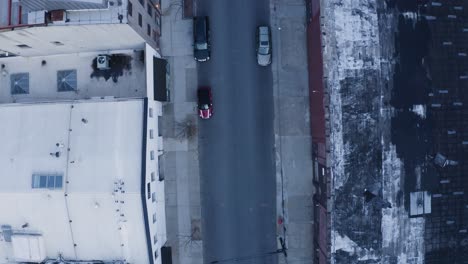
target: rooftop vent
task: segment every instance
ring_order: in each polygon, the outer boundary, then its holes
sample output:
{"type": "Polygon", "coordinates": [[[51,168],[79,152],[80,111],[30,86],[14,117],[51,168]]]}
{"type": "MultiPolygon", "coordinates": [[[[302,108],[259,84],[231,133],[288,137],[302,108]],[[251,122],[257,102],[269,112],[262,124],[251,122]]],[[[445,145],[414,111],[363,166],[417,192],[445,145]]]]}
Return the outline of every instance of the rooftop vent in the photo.
{"type": "Polygon", "coordinates": [[[59,92],[70,91],[76,91],[77,89],[77,71],[75,70],[63,70],[57,72],[57,84],[58,90],[59,92]]]}
{"type": "Polygon", "coordinates": [[[41,262],[46,259],[46,254],[45,245],[43,237],[39,235],[27,234],[13,234],[12,237],[13,255],[13,259],[18,262],[30,262],[37,263],[41,262]]]}
{"type": "Polygon", "coordinates": [[[12,238],[11,240],[12,234],[13,234],[12,229],[10,225],[2,225],[1,227],[1,231],[3,235],[3,237],[6,243],[7,242],[12,242],[12,238]]]}
{"type": "Polygon", "coordinates": [[[28,94],[29,92],[29,73],[15,73],[17,74],[12,74],[10,75],[11,87],[11,94],[15,95],[16,94],[28,94]]]}
{"type": "Polygon", "coordinates": [[[109,64],[110,60],[109,56],[105,55],[99,55],[97,58],[97,68],[101,70],[105,70],[110,69],[109,64]]]}

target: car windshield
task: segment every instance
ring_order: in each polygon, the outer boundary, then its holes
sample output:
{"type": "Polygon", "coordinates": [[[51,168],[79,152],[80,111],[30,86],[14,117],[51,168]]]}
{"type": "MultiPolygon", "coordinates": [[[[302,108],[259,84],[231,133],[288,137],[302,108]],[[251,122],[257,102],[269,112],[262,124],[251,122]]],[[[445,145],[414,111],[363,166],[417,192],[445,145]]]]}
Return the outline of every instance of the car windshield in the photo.
{"type": "Polygon", "coordinates": [[[259,54],[266,55],[270,54],[269,53],[269,48],[267,47],[260,47],[259,50],[259,54]]]}
{"type": "Polygon", "coordinates": [[[201,104],[201,109],[204,110],[208,110],[209,108],[208,104],[203,104],[202,106],[201,104]]]}
{"type": "Polygon", "coordinates": [[[206,42],[204,43],[196,43],[196,49],[199,50],[205,50],[209,47],[208,46],[206,42]]]}

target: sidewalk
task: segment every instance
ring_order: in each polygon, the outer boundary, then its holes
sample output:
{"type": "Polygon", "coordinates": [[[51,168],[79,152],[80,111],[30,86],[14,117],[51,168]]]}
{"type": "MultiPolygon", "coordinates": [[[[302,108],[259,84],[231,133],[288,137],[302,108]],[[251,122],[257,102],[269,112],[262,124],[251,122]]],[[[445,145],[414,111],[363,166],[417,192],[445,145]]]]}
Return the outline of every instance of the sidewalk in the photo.
{"type": "Polygon", "coordinates": [[[162,27],[161,48],[162,54],[170,66],[170,92],[171,102],[164,104],[163,109],[162,129],[164,144],[163,166],[165,178],[167,237],[167,245],[172,247],[173,264],[203,264],[202,252],[200,192],[198,158],[198,143],[196,131],[198,119],[196,113],[196,99],[197,77],[196,65],[192,53],[192,19],[182,19],[183,11],[182,1],[162,1],[162,27]],[[195,132],[194,136],[189,134],[191,127],[195,132]]]}
{"type": "MultiPolygon", "coordinates": [[[[271,23],[273,42],[273,61],[272,65],[275,114],[275,139],[277,186],[277,210],[278,218],[283,220],[283,224],[278,224],[278,236],[285,237],[288,250],[287,264],[304,264],[313,263],[313,204],[312,200],[313,192],[312,174],[311,137],[309,113],[309,95],[306,38],[306,8],[304,0],[272,0],[270,4],[271,23]]],[[[279,254],[279,263],[286,263],[284,256],[279,254]]]]}

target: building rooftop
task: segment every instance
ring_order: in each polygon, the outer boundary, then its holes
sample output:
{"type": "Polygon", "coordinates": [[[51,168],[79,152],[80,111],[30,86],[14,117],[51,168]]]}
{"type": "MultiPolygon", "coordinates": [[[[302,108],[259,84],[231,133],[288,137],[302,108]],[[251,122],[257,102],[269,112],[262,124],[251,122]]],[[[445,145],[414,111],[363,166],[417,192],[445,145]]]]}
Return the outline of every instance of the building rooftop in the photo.
{"type": "Polygon", "coordinates": [[[118,0],[95,0],[56,0],[52,1],[48,0],[21,0],[23,1],[0,0],[0,29],[4,29],[35,25],[65,25],[88,24],[117,23],[126,23],[127,19],[126,15],[127,11],[127,1],[118,0]],[[50,11],[50,13],[45,12],[50,11]]]}
{"type": "MultiPolygon", "coordinates": [[[[126,260],[132,263],[148,263],[147,244],[141,195],[144,106],[143,99],[131,99],[133,100],[104,102],[100,100],[76,101],[72,103],[20,104],[8,104],[0,105],[0,121],[3,125],[0,131],[0,166],[2,170],[0,195],[0,225],[9,227],[18,240],[23,236],[39,236],[43,241],[43,255],[55,259],[61,254],[64,259],[93,260],[126,260]]],[[[21,248],[21,240],[16,244],[0,239],[0,263],[10,263],[17,258],[21,248]]]]}
{"type": "Polygon", "coordinates": [[[0,103],[25,102],[35,102],[61,100],[77,100],[95,97],[136,98],[142,98],[147,95],[146,72],[145,64],[142,60],[143,51],[116,51],[111,54],[107,53],[110,59],[110,70],[99,70],[96,66],[96,58],[101,53],[78,53],[40,57],[13,57],[0,59],[0,103]]]}
{"type": "Polygon", "coordinates": [[[112,1],[106,0],[21,0],[21,5],[29,11],[48,10],[72,9],[76,10],[85,9],[101,9],[109,7],[109,3],[112,3],[112,7],[113,5],[122,6],[122,0],[116,1],[110,0],[112,1]]]}
{"type": "Polygon", "coordinates": [[[328,97],[326,101],[329,142],[328,162],[331,173],[329,197],[330,251],[332,263],[463,263],[467,258],[467,221],[468,211],[467,188],[468,158],[467,105],[466,87],[468,67],[466,58],[468,2],[459,0],[449,2],[401,1],[371,3],[361,0],[355,2],[335,0],[322,2],[323,21],[324,63],[328,97]]]}

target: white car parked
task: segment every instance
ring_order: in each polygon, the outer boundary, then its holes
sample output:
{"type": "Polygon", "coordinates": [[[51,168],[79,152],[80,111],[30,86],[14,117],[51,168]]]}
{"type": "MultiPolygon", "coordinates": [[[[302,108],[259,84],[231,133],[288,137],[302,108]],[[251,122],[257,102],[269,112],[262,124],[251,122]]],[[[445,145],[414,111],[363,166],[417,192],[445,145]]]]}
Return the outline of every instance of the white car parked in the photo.
{"type": "Polygon", "coordinates": [[[259,26],[257,29],[257,37],[256,35],[257,43],[257,61],[259,65],[263,66],[267,66],[272,63],[271,62],[271,37],[270,28],[267,26],[259,26]]]}

